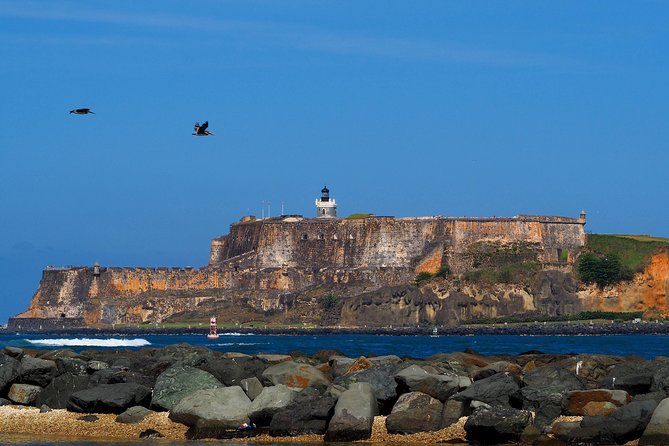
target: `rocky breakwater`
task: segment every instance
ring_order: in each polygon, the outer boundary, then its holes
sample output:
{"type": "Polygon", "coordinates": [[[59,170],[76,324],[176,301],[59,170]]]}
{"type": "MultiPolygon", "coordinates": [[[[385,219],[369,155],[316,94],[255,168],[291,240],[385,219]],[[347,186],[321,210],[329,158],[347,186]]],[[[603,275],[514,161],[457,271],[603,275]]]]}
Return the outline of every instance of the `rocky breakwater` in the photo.
{"type": "MultiPolygon", "coordinates": [[[[669,359],[644,360],[640,358],[597,355],[549,354],[533,351],[514,356],[484,356],[472,351],[438,354],[422,360],[393,356],[349,358],[335,351],[322,351],[310,356],[294,353],[290,355],[224,353],[187,345],[176,345],[158,349],[148,348],[137,351],[31,351],[7,347],[0,353],[0,403],[40,407],[44,414],[55,408],[85,414],[92,426],[101,414],[115,414],[119,426],[150,420],[154,412],[166,413],[174,425],[182,426],[185,438],[229,438],[260,435],[277,437],[310,435],[312,440],[341,441],[363,440],[426,441],[456,440],[487,444],[496,444],[521,441],[530,444],[619,444],[638,439],[640,445],[669,444],[669,359]]],[[[13,426],[13,432],[23,432],[20,416],[13,426]]],[[[144,435],[160,435],[159,429],[145,430],[144,435]]]]}

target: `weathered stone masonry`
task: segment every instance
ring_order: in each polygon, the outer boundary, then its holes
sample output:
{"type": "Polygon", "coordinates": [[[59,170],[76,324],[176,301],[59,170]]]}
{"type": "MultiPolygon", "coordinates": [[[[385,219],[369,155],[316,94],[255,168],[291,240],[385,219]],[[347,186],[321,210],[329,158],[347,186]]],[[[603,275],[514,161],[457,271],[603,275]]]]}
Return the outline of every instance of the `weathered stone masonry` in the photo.
{"type": "Polygon", "coordinates": [[[100,322],[142,322],[162,319],[176,313],[190,310],[210,299],[230,299],[245,293],[262,298],[262,310],[280,304],[280,293],[295,292],[315,286],[351,285],[367,291],[411,282],[418,271],[437,272],[441,266],[448,265],[454,273],[460,273],[476,267],[477,252],[508,247],[514,250],[521,249],[546,268],[569,269],[585,242],[584,219],[522,215],[511,218],[474,218],[428,217],[409,218],[375,217],[357,219],[323,218],[306,219],[300,216],[286,216],[260,220],[248,218],[231,225],[229,234],[212,240],[208,266],[200,268],[148,268],[78,267],[63,269],[46,269],[29,309],[15,318],[82,318],[89,324],[100,322]]]}

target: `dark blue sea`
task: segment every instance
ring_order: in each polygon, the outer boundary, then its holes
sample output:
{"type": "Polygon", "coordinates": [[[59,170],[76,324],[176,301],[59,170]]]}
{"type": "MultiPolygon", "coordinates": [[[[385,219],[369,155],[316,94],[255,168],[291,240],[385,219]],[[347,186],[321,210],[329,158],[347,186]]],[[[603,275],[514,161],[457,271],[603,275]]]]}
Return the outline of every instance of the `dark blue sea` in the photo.
{"type": "MultiPolygon", "coordinates": [[[[348,334],[326,335],[271,335],[223,333],[218,340],[210,340],[204,335],[148,335],[123,337],[119,336],[72,336],[8,334],[0,335],[0,347],[11,346],[35,349],[55,349],[70,348],[76,351],[87,349],[137,349],[145,347],[159,347],[180,343],[186,343],[219,351],[232,351],[250,354],[259,353],[286,353],[298,351],[309,354],[326,349],[335,349],[350,357],[392,354],[402,357],[425,358],[434,354],[460,351],[471,349],[485,355],[502,354],[514,355],[530,350],[537,350],[547,353],[580,353],[641,356],[649,359],[658,356],[669,356],[669,335],[564,336],[524,336],[502,335],[450,336],[399,336],[348,334]]],[[[43,439],[0,434],[0,444],[10,444],[31,446],[44,445],[94,445],[113,444],[134,445],[138,442],[102,442],[43,439]]],[[[211,443],[156,441],[159,445],[197,445],[211,443]]],[[[230,443],[229,446],[246,446],[254,444],[249,442],[230,443]]]]}
{"type": "Polygon", "coordinates": [[[514,355],[530,350],[537,350],[547,353],[580,353],[641,356],[649,359],[658,356],[669,356],[669,335],[542,336],[488,335],[462,336],[406,336],[350,334],[310,335],[270,335],[229,333],[223,334],[216,340],[210,340],[204,335],[146,335],[122,337],[118,336],[80,336],[61,337],[56,335],[24,334],[0,335],[0,347],[9,346],[37,349],[55,349],[70,348],[76,351],[84,349],[138,349],[144,347],[159,347],[180,343],[206,347],[214,350],[247,353],[287,353],[299,351],[309,355],[321,350],[335,349],[350,357],[393,354],[403,357],[422,359],[437,353],[447,353],[471,349],[485,355],[502,354],[514,355]]]}

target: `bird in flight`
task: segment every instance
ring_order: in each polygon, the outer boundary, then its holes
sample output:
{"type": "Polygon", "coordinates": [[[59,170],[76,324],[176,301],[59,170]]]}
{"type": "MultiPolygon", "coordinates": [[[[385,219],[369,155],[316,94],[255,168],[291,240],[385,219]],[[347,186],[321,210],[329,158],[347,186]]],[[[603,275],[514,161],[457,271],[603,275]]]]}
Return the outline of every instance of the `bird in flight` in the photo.
{"type": "Polygon", "coordinates": [[[70,114],[74,113],[75,114],[96,114],[89,108],[78,108],[76,109],[70,110],[70,114]]]}
{"type": "Polygon", "coordinates": [[[215,135],[207,130],[208,126],[208,121],[205,121],[203,124],[195,123],[194,128],[195,133],[191,135],[198,136],[208,136],[213,135],[211,136],[215,135]]]}

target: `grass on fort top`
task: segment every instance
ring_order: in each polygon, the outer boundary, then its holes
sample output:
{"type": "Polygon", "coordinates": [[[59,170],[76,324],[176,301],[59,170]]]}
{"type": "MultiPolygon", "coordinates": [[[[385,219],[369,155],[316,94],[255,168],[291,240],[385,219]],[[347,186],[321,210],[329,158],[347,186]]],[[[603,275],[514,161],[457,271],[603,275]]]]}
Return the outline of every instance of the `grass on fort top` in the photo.
{"type": "Polygon", "coordinates": [[[651,256],[664,249],[669,249],[669,239],[666,238],[643,235],[609,234],[587,234],[587,247],[594,253],[605,256],[614,255],[618,256],[623,267],[628,269],[633,272],[638,272],[643,270],[651,256]]]}

